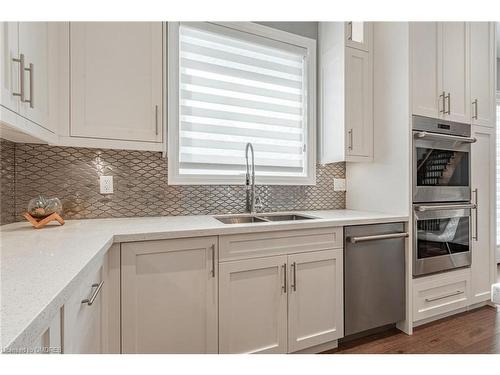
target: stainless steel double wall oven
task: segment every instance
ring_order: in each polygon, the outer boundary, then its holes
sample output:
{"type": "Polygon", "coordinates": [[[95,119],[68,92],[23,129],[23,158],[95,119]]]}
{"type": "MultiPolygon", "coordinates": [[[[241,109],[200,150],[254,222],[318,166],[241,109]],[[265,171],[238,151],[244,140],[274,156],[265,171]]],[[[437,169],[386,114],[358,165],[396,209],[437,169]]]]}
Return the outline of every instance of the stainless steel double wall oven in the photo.
{"type": "Polygon", "coordinates": [[[413,116],[413,179],[413,211],[414,233],[413,256],[413,276],[419,276],[471,265],[472,223],[471,217],[475,207],[471,202],[471,144],[476,141],[471,135],[471,128],[469,124],[459,123],[417,116],[413,116]]]}

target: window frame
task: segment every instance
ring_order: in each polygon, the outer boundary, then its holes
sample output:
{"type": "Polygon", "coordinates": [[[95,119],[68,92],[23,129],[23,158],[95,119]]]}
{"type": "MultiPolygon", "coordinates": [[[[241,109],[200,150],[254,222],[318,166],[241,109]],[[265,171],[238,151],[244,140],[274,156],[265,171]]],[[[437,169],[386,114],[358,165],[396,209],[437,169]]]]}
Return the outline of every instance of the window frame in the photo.
{"type": "MultiPolygon", "coordinates": [[[[305,134],[305,141],[306,147],[305,160],[306,176],[256,176],[256,183],[266,185],[316,185],[316,179],[316,89],[317,85],[316,46],[316,40],[251,22],[207,22],[205,23],[225,27],[259,37],[263,37],[277,41],[301,47],[306,49],[305,64],[305,77],[307,88],[305,134]]],[[[167,37],[168,54],[167,59],[167,125],[168,185],[241,185],[245,184],[244,176],[186,175],[179,175],[179,78],[179,28],[183,23],[189,26],[190,22],[169,22],[167,37]]]]}

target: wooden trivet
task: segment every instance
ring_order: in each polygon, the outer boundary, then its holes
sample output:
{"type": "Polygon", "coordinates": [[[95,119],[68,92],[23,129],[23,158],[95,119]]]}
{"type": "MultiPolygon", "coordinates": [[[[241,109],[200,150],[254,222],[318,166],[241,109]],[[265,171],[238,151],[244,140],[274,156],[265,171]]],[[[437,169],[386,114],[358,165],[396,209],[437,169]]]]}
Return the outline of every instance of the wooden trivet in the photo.
{"type": "Polygon", "coordinates": [[[38,229],[43,227],[52,221],[56,221],[60,223],[62,225],[64,225],[64,220],[59,214],[55,213],[53,213],[46,217],[42,219],[38,219],[33,217],[32,215],[28,213],[23,213],[23,217],[31,223],[35,229],[38,229]]]}

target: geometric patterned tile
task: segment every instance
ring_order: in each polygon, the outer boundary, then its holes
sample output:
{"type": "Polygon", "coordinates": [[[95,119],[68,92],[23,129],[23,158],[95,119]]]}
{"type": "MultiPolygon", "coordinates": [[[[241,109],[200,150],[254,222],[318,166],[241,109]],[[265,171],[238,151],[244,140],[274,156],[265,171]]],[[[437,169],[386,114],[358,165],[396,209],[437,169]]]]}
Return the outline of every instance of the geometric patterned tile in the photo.
{"type": "MultiPolygon", "coordinates": [[[[59,197],[63,205],[65,219],[117,217],[182,215],[240,213],[245,211],[245,190],[243,185],[197,185],[173,186],[167,184],[167,161],[159,152],[78,148],[30,144],[15,144],[15,157],[6,157],[6,163],[11,165],[4,167],[2,161],[1,181],[8,180],[12,174],[14,159],[15,165],[15,221],[23,220],[20,215],[24,212],[30,199],[39,194],[51,197],[59,197]],[[98,177],[103,174],[114,176],[114,195],[100,195],[98,177]]],[[[279,211],[301,209],[334,209],[345,208],[345,193],[333,191],[333,177],[345,178],[345,163],[336,163],[325,166],[317,165],[317,184],[313,186],[258,186],[257,191],[264,205],[264,211],[279,211]]],[[[9,217],[10,208],[2,206],[2,217],[9,217]]],[[[2,153],[4,148],[2,141],[2,153]]]]}

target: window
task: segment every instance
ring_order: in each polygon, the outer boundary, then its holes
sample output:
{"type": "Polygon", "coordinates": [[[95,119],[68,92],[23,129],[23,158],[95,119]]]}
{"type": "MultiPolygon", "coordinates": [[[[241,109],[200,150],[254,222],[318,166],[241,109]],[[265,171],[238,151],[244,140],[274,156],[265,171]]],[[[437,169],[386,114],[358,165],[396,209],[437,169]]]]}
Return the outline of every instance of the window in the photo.
{"type": "Polygon", "coordinates": [[[169,184],[243,184],[245,172],[245,146],[249,141],[254,146],[257,184],[315,184],[315,137],[316,41],[253,23],[227,23],[219,24],[200,22],[196,23],[169,23],[169,73],[168,114],[169,137],[168,148],[169,184]]]}

